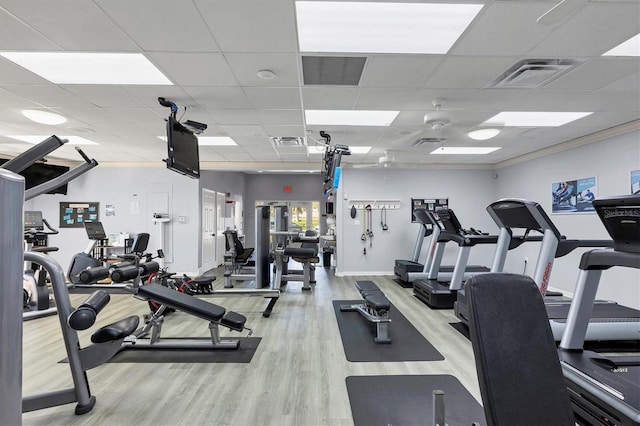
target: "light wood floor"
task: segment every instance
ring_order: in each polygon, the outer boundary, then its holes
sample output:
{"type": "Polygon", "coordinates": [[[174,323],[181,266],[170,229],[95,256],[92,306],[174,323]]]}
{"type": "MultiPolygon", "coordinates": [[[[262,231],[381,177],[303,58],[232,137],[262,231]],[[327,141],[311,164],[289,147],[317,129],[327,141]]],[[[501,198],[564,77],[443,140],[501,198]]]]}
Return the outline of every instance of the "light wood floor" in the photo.
{"type": "MultiPolygon", "coordinates": [[[[450,310],[431,310],[414,297],[410,289],[403,289],[388,277],[335,277],[331,269],[318,266],[317,283],[314,292],[301,292],[301,283],[289,282],[271,317],[263,318],[261,313],[267,302],[257,296],[207,299],[248,317],[247,323],[262,340],[250,364],[137,364],[119,363],[105,364],[88,372],[92,393],[98,398],[93,412],[80,416],[74,415],[74,404],[23,414],[23,425],[279,425],[353,425],[345,381],[346,377],[352,375],[449,374],[456,376],[479,402],[480,397],[470,342],[448,324],[457,320],[450,310]],[[356,279],[374,280],[391,301],[444,357],[445,361],[378,363],[354,363],[346,361],[331,300],[360,298],[353,285],[356,279]]],[[[71,386],[71,380],[67,365],[58,362],[66,357],[56,316],[24,323],[23,390],[24,395],[71,386]]],[[[95,328],[132,314],[143,315],[149,311],[146,304],[128,295],[112,295],[111,301],[101,314],[95,328]]],[[[208,336],[207,323],[180,312],[166,318],[162,336],[208,336]]],[[[81,334],[82,345],[89,344],[90,330],[81,334]]],[[[72,295],[72,301],[79,304],[87,295],[72,295]]],[[[431,394],[425,394],[425,402],[431,401],[431,394]]],[[[216,288],[224,284],[218,279],[216,288]]]]}

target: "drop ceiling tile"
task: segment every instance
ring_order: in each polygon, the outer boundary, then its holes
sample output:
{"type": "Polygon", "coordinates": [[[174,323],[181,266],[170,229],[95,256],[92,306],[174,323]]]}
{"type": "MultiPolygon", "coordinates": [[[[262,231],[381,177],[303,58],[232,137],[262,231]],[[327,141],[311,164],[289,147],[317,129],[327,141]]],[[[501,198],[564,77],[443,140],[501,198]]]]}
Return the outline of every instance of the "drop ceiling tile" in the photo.
{"type": "Polygon", "coordinates": [[[296,109],[301,107],[300,100],[300,91],[296,88],[245,87],[243,90],[247,98],[253,107],[259,109],[296,109]]]}
{"type": "MultiPolygon", "coordinates": [[[[549,83],[545,88],[563,90],[596,90],[608,85],[614,83],[631,74],[637,73],[640,69],[640,60],[637,58],[625,58],[600,57],[589,60],[549,83]]],[[[630,87],[634,88],[635,84],[630,87]]]]}
{"type": "Polygon", "coordinates": [[[255,111],[262,124],[267,125],[302,125],[304,118],[303,112],[299,109],[293,110],[273,110],[259,109],[255,111]]]}
{"type": "Polygon", "coordinates": [[[172,0],[137,0],[133,2],[126,0],[98,0],[97,4],[145,51],[183,52],[187,49],[192,52],[217,52],[219,49],[200,14],[192,2],[183,2],[179,4],[172,0]]]}
{"type": "MultiPolygon", "coordinates": [[[[163,97],[172,101],[181,107],[194,105],[195,101],[179,86],[159,86],[153,85],[149,86],[143,85],[127,85],[121,87],[125,92],[134,97],[142,104],[154,108],[160,107],[158,100],[159,97],[163,97]]],[[[169,111],[168,107],[166,110],[169,111]]]]}
{"type": "Polygon", "coordinates": [[[511,64],[515,62],[515,58],[509,57],[499,57],[495,56],[487,57],[478,57],[466,56],[462,57],[451,56],[444,60],[442,64],[427,81],[426,87],[433,89],[440,88],[453,88],[457,89],[466,88],[481,88],[487,86],[491,80],[505,71],[511,64]],[[473,69],[473,73],[468,71],[473,69]]]}
{"type": "MultiPolygon", "coordinates": [[[[14,93],[4,88],[0,88],[0,107],[12,107],[18,109],[22,108],[35,107],[40,107],[43,106],[27,98],[20,95],[14,93]]],[[[2,86],[10,88],[14,86],[2,86]]]]}
{"type": "Polygon", "coordinates": [[[67,51],[106,51],[115,52],[138,51],[139,47],[93,2],[73,0],[58,0],[54,2],[46,0],[4,0],[2,6],[40,34],[67,51]]]}
{"type": "Polygon", "coordinates": [[[219,125],[228,135],[232,137],[237,136],[266,136],[266,135],[261,126],[249,125],[219,125]]]}
{"type": "Polygon", "coordinates": [[[590,56],[598,56],[632,37],[640,32],[640,2],[626,3],[607,3],[589,2],[574,15],[555,27],[553,33],[530,51],[530,55],[535,56],[569,57],[590,56]],[[607,29],[600,32],[594,29],[607,29]]]}
{"type": "Polygon", "coordinates": [[[56,107],[88,107],[92,106],[89,102],[53,84],[47,84],[43,85],[4,85],[5,89],[19,96],[26,98],[43,106],[55,108],[56,107]]]}
{"type": "Polygon", "coordinates": [[[400,88],[413,88],[424,87],[427,80],[441,63],[443,59],[441,56],[395,55],[373,55],[368,58],[360,82],[359,87],[366,87],[391,88],[397,87],[400,88]]]}
{"type": "Polygon", "coordinates": [[[450,53],[454,55],[479,56],[501,56],[506,55],[519,56],[531,49],[551,33],[550,27],[537,24],[536,19],[552,7],[549,2],[512,1],[514,2],[495,2],[487,4],[467,30],[452,48],[450,53]]]}
{"type": "Polygon", "coordinates": [[[636,92],[636,93],[640,91],[640,72],[637,72],[614,82],[601,88],[601,90],[605,91],[628,92],[626,91],[636,92]]]}
{"type": "Polygon", "coordinates": [[[297,39],[294,18],[294,3],[289,0],[252,0],[248,8],[246,2],[229,0],[196,0],[195,4],[223,52],[295,52],[297,48],[297,39]]]}
{"type": "Polygon", "coordinates": [[[171,52],[151,52],[146,54],[174,83],[185,86],[236,86],[237,82],[222,54],[216,53],[203,53],[187,52],[183,53],[171,52]]]}
{"type": "Polygon", "coordinates": [[[279,53],[225,53],[225,57],[232,71],[240,85],[245,86],[291,87],[298,87],[299,80],[298,71],[298,61],[295,54],[279,53]],[[262,79],[257,76],[257,72],[261,70],[269,70],[275,73],[275,78],[268,80],[262,79]]]}
{"type": "Polygon", "coordinates": [[[91,104],[98,107],[140,107],[144,105],[141,102],[124,90],[121,86],[107,85],[62,85],[61,88],[85,100],[91,104]]]}
{"type": "Polygon", "coordinates": [[[244,148],[249,152],[253,151],[264,152],[275,152],[273,146],[267,136],[238,136],[233,138],[238,144],[244,148]]]}
{"type": "Polygon", "coordinates": [[[261,162],[267,162],[278,161],[280,160],[280,156],[274,152],[256,152],[250,151],[249,153],[254,161],[261,162]]]}
{"type": "Polygon", "coordinates": [[[591,92],[566,104],[566,110],[573,111],[614,111],[627,112],[640,111],[640,99],[637,92],[591,92]]]}
{"type": "Polygon", "coordinates": [[[413,99],[418,89],[404,88],[361,88],[358,92],[358,97],[355,105],[355,109],[366,110],[398,110],[406,108],[407,103],[413,99]]]}
{"type": "Polygon", "coordinates": [[[329,87],[325,88],[315,87],[303,87],[302,90],[304,109],[319,109],[348,110],[353,109],[358,93],[358,88],[336,88],[329,87]]]}
{"type": "Polygon", "coordinates": [[[263,126],[268,136],[283,136],[298,137],[302,137],[306,136],[304,127],[301,125],[297,126],[277,125],[265,125],[263,126]]]}
{"type": "Polygon", "coordinates": [[[201,86],[197,87],[185,86],[182,88],[201,106],[207,108],[251,108],[251,105],[241,87],[211,87],[201,86]]]}
{"type": "Polygon", "coordinates": [[[221,125],[260,125],[261,123],[253,109],[225,109],[205,108],[208,113],[215,121],[217,123],[221,125]]]}
{"type": "MultiPolygon", "coordinates": [[[[0,50],[37,50],[42,51],[57,50],[61,49],[55,43],[17,19],[5,10],[0,8],[0,50]]],[[[0,72],[0,76],[4,74],[0,72]]]]}

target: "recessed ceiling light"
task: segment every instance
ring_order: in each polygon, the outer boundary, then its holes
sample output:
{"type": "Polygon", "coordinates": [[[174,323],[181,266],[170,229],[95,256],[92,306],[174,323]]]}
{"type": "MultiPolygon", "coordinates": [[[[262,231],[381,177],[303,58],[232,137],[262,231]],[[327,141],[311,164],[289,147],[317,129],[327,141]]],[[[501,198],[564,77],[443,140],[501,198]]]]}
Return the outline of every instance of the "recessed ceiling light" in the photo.
{"type": "Polygon", "coordinates": [[[487,154],[502,148],[498,147],[440,147],[431,152],[431,154],[463,154],[476,155],[487,154]]]}
{"type": "Polygon", "coordinates": [[[380,53],[445,54],[449,50],[482,8],[482,4],[405,3],[299,1],[296,4],[297,27],[300,50],[304,52],[347,52],[380,53]]]}
{"type": "Polygon", "coordinates": [[[22,113],[25,117],[33,121],[41,124],[52,125],[58,125],[66,122],[67,120],[64,116],[50,112],[41,110],[23,110],[22,113]]]}
{"type": "Polygon", "coordinates": [[[496,136],[500,133],[500,129],[490,128],[485,128],[483,129],[479,129],[469,132],[468,135],[471,139],[478,140],[487,140],[492,138],[496,136]]]}
{"type": "Polygon", "coordinates": [[[483,124],[519,127],[557,127],[592,114],[594,112],[548,112],[518,111],[501,112],[488,120],[483,124]]]}
{"type": "Polygon", "coordinates": [[[640,56],[640,33],[626,41],[603,54],[603,56],[640,56]]]}
{"type": "Polygon", "coordinates": [[[199,136],[198,139],[198,145],[203,146],[236,146],[237,144],[233,139],[227,136],[209,137],[208,135],[207,137],[199,136]]]}
{"type": "Polygon", "coordinates": [[[257,72],[257,76],[262,79],[269,80],[273,79],[277,76],[276,75],[273,71],[269,70],[261,70],[257,72]]]}
{"type": "MultiPolygon", "coordinates": [[[[36,144],[42,142],[50,136],[45,135],[6,135],[7,137],[29,143],[36,144]]],[[[95,142],[78,136],[71,136],[57,135],[61,139],[68,139],[68,145],[99,145],[95,142]]]]}
{"type": "Polygon", "coordinates": [[[93,53],[71,52],[0,52],[1,56],[56,84],[113,84],[126,85],[130,84],[141,85],[173,85],[171,81],[142,54],[138,53],[93,53]]]}
{"type": "Polygon", "coordinates": [[[379,111],[357,110],[305,110],[306,125],[343,125],[366,126],[389,126],[395,119],[400,111],[379,111]]]}

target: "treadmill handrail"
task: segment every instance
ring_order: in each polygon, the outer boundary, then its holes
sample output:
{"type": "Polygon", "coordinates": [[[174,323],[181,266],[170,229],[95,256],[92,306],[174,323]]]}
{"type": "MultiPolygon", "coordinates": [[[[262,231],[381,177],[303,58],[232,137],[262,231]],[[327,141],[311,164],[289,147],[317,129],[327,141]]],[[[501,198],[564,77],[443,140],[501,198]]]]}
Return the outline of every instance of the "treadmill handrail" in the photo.
{"type": "Polygon", "coordinates": [[[559,240],[563,237],[539,203],[533,201],[522,199],[508,199],[504,198],[492,203],[487,207],[487,211],[492,218],[499,227],[536,230],[543,234],[546,229],[551,230],[559,240]]]}
{"type": "Polygon", "coordinates": [[[609,248],[613,247],[614,242],[611,240],[589,240],[567,239],[561,239],[558,244],[555,256],[557,258],[564,256],[570,253],[576,249],[581,247],[592,248],[609,248]]]}
{"type": "Polygon", "coordinates": [[[579,265],[579,269],[584,270],[605,270],[616,266],[636,269],[640,269],[640,254],[617,251],[613,249],[594,249],[583,254],[579,265]]]}

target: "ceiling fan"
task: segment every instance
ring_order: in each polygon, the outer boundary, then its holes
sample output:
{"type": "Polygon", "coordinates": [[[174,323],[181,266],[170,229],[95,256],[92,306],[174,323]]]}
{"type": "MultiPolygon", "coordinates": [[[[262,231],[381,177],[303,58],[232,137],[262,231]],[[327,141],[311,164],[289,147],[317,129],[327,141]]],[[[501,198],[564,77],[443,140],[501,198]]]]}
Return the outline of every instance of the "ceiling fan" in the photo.
{"type": "Polygon", "coordinates": [[[390,155],[388,151],[385,151],[383,156],[379,157],[377,163],[370,163],[352,164],[352,168],[388,168],[396,165],[394,157],[390,155]]]}
{"type": "Polygon", "coordinates": [[[445,127],[453,122],[449,111],[442,110],[444,103],[444,99],[440,98],[432,100],[435,111],[428,113],[424,116],[423,124],[428,128],[409,133],[389,143],[391,146],[396,147],[400,146],[405,147],[418,147],[427,144],[441,144],[445,142],[444,131],[445,127]]]}

